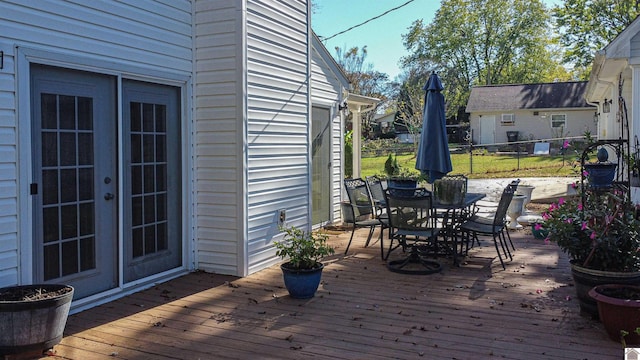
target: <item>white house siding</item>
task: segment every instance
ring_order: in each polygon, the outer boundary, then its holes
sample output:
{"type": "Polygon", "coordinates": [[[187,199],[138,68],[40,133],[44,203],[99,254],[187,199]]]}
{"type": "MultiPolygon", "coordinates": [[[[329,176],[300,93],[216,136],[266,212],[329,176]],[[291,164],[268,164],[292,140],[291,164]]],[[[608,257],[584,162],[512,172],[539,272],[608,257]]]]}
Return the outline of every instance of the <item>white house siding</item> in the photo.
{"type": "Polygon", "coordinates": [[[207,271],[228,274],[241,274],[240,248],[244,238],[243,232],[244,182],[242,151],[245,114],[243,110],[243,37],[242,28],[244,9],[243,1],[195,0],[195,6],[195,121],[196,125],[195,154],[196,181],[194,192],[196,203],[196,214],[195,227],[197,243],[196,259],[198,268],[207,271]]]}
{"type": "Polygon", "coordinates": [[[31,255],[26,251],[21,261],[18,254],[25,245],[21,241],[31,241],[29,213],[31,199],[26,194],[30,180],[24,176],[31,167],[29,155],[19,153],[29,148],[30,135],[21,124],[30,121],[26,118],[18,120],[18,115],[25,111],[17,108],[20,99],[29,99],[29,93],[18,93],[18,77],[15,73],[17,48],[37,50],[44,60],[56,65],[98,72],[103,71],[146,79],[187,79],[192,72],[192,15],[191,2],[187,0],[136,0],[120,1],[2,0],[0,4],[0,48],[4,53],[4,66],[0,71],[0,286],[29,282],[31,255]],[[55,61],[48,58],[49,54],[55,61]]]}
{"type": "Polygon", "coordinates": [[[542,109],[535,111],[539,114],[534,116],[534,110],[523,110],[481,113],[472,113],[470,121],[474,142],[479,144],[480,136],[479,121],[479,116],[495,116],[495,143],[506,143],[508,139],[507,136],[507,131],[519,131],[519,140],[533,140],[553,138],[559,135],[552,131],[551,124],[551,114],[565,114],[567,126],[564,130],[562,136],[567,137],[582,136],[587,128],[595,135],[596,128],[594,120],[594,109],[560,109],[546,110],[542,109]],[[515,114],[515,120],[514,125],[501,125],[501,114],[515,114]]]}
{"type": "Polygon", "coordinates": [[[18,214],[17,203],[18,199],[17,156],[17,134],[15,102],[16,98],[13,49],[3,38],[0,42],[0,51],[4,51],[4,67],[0,71],[0,286],[17,284],[19,280],[18,257],[18,214]]]}
{"type": "Polygon", "coordinates": [[[307,226],[310,216],[310,175],[309,152],[310,120],[309,78],[310,48],[309,18],[307,1],[257,1],[247,1],[247,89],[247,127],[246,131],[247,169],[247,271],[251,273],[277,262],[273,245],[274,236],[279,233],[277,215],[278,209],[286,209],[287,225],[307,226]]]}
{"type": "Polygon", "coordinates": [[[309,49],[308,6],[306,1],[257,1],[243,0],[229,1],[195,0],[196,39],[196,195],[197,267],[202,270],[244,276],[277,262],[272,240],[279,234],[276,212],[286,208],[287,224],[303,226],[309,219],[309,93],[309,49]]]}

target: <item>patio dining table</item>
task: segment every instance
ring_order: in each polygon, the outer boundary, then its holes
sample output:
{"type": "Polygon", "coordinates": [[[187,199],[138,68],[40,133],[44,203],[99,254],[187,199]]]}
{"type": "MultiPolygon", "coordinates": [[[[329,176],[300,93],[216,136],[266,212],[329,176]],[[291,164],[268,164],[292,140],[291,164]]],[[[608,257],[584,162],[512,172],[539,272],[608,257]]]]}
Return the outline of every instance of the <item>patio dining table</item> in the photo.
{"type": "Polygon", "coordinates": [[[454,264],[458,266],[458,255],[463,256],[463,244],[459,244],[461,250],[457,250],[458,245],[459,231],[460,225],[471,216],[475,214],[475,207],[477,202],[486,197],[486,193],[466,193],[463,201],[455,204],[444,204],[439,202],[437,198],[436,198],[433,206],[441,212],[442,224],[442,228],[441,232],[447,239],[452,239],[453,249],[454,264]]]}

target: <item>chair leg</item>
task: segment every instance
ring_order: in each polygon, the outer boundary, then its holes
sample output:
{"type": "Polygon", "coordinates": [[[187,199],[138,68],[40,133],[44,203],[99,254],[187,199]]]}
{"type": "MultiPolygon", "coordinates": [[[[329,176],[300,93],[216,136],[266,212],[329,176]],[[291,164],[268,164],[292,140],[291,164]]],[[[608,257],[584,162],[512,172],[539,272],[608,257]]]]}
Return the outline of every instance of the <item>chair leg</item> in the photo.
{"type": "Polygon", "coordinates": [[[505,225],[505,227],[503,227],[503,232],[506,232],[508,240],[511,245],[511,247],[513,251],[517,251],[516,250],[513,243],[508,230],[505,225]]]}
{"type": "Polygon", "coordinates": [[[369,233],[366,241],[364,247],[367,247],[369,244],[373,234],[375,230],[375,226],[371,226],[369,229],[369,233]]]}
{"type": "Polygon", "coordinates": [[[504,252],[505,256],[505,260],[507,256],[508,256],[510,260],[513,260],[512,254],[506,241],[507,240],[503,232],[499,233],[499,235],[501,238],[500,240],[503,247],[503,251],[506,250],[506,252],[504,252]]]}
{"type": "Polygon", "coordinates": [[[356,227],[354,224],[352,231],[351,236],[348,243],[344,253],[346,255],[348,251],[354,235],[356,228],[356,227]]]}
{"type": "Polygon", "coordinates": [[[384,254],[384,250],[383,237],[384,227],[381,226],[380,230],[380,234],[379,238],[381,253],[381,259],[385,260],[384,254]]]}
{"type": "Polygon", "coordinates": [[[506,267],[503,260],[498,246],[499,236],[500,236],[499,233],[494,233],[493,236],[494,243],[499,259],[501,264],[503,268],[503,270],[506,270],[506,267]]]}

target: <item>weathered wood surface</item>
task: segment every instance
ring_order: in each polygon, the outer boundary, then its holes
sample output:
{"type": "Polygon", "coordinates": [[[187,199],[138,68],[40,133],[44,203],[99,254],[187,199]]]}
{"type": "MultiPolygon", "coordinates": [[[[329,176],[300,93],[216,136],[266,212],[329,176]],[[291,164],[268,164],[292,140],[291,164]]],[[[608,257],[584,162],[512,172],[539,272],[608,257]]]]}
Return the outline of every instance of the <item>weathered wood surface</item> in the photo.
{"type": "Polygon", "coordinates": [[[512,233],[517,249],[505,272],[495,258],[495,250],[490,240],[484,240],[461,267],[452,267],[450,259],[441,259],[445,266],[441,273],[429,275],[404,275],[388,271],[380,259],[378,243],[362,248],[367,229],[358,232],[347,256],[342,256],[349,232],[330,237],[338,254],[327,260],[321,288],[312,300],[296,300],[289,298],[283,284],[280,269],[276,266],[245,278],[239,278],[197,272],[101,306],[70,316],[63,340],[48,358],[74,359],[395,359],[563,359],[618,360],[624,358],[622,345],[608,339],[600,323],[581,316],[572,283],[568,261],[555,244],[548,245],[523,233],[512,233]]]}

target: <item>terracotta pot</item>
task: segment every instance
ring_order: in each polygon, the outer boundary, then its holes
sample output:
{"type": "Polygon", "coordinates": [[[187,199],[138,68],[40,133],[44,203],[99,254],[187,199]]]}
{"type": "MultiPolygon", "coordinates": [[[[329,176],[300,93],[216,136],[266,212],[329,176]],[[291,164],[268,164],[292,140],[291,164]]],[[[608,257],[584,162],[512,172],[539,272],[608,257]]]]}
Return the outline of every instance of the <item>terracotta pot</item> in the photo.
{"type": "Polygon", "coordinates": [[[627,298],[619,298],[612,294],[602,294],[608,290],[613,291],[624,289],[632,291],[640,296],[640,286],[627,285],[621,284],[607,284],[595,286],[589,291],[589,295],[597,302],[599,317],[610,338],[615,341],[624,341],[625,344],[640,344],[640,336],[635,330],[640,327],[640,300],[634,300],[627,298]],[[628,333],[623,337],[621,331],[628,333]]]}
{"type": "Polygon", "coordinates": [[[619,272],[595,270],[582,267],[571,262],[571,270],[576,290],[577,295],[580,305],[581,312],[595,319],[599,318],[597,302],[589,296],[588,292],[595,286],[606,284],[621,284],[636,285],[640,286],[640,272],[619,272]]]}

